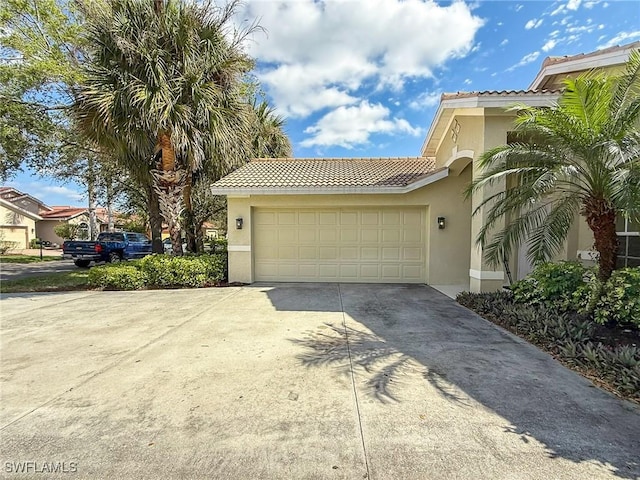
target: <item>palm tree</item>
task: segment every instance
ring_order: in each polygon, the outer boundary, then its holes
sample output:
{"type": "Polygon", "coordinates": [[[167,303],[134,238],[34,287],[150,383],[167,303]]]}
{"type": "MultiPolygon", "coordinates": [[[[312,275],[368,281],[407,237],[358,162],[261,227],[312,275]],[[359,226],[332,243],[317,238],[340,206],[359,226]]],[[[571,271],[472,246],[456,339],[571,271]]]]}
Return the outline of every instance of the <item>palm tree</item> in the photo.
{"type": "Polygon", "coordinates": [[[617,249],[616,218],[623,215],[633,219],[640,218],[640,134],[638,130],[640,111],[640,50],[631,54],[624,73],[616,76],[607,76],[592,72],[564,82],[564,91],[554,106],[546,108],[515,105],[517,142],[487,150],[480,158],[481,173],[467,190],[467,195],[505,182],[507,187],[485,196],[473,213],[486,210],[485,222],[476,239],[484,247],[487,261],[495,266],[509,256],[515,246],[529,242],[527,256],[534,263],[546,261],[560,250],[576,217],[581,215],[593,233],[594,247],[599,254],[599,278],[607,280],[616,266],[617,249]],[[503,218],[507,220],[505,227],[493,233],[503,218]]]}
{"type": "Polygon", "coordinates": [[[243,75],[252,68],[253,62],[242,50],[243,39],[252,28],[239,32],[231,28],[231,18],[239,2],[235,0],[222,9],[209,2],[158,0],[107,0],[93,5],[87,16],[87,33],[93,49],[86,70],[86,80],[78,91],[75,109],[80,128],[88,136],[114,153],[122,166],[132,178],[148,181],[150,173],[162,216],[169,227],[174,252],[182,253],[180,214],[188,205],[190,182],[194,173],[204,169],[226,171],[249,158],[251,150],[251,111],[243,97],[240,86],[243,75]]]}
{"type": "Polygon", "coordinates": [[[285,158],[292,155],[292,151],[291,144],[284,130],[285,121],[283,117],[276,114],[274,109],[264,100],[258,103],[255,97],[252,103],[252,107],[254,114],[254,121],[252,145],[252,153],[255,158],[285,158]]]}

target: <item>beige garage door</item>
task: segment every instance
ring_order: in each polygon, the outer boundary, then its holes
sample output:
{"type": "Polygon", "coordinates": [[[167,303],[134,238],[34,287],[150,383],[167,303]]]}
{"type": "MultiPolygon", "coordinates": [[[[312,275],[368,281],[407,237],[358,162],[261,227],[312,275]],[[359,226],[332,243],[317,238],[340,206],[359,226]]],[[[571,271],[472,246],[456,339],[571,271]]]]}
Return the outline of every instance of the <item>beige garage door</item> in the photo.
{"type": "Polygon", "coordinates": [[[423,283],[425,278],[425,210],[421,208],[344,209],[255,209],[254,214],[253,244],[255,275],[257,281],[318,281],[423,283]]]}

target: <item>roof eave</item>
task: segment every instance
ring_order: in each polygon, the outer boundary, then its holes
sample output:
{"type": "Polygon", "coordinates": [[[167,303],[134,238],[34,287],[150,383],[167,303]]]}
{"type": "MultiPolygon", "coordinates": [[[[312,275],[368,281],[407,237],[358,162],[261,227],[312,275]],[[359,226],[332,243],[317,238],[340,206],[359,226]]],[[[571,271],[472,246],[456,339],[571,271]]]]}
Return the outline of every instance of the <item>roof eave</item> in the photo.
{"type": "Polygon", "coordinates": [[[42,220],[42,217],[38,215],[21,208],[9,201],[0,198],[0,204],[4,205],[7,208],[23,215],[34,220],[42,220]]]}
{"type": "Polygon", "coordinates": [[[559,93],[543,93],[523,92],[523,93],[504,95],[484,95],[480,93],[475,95],[461,98],[442,99],[421,150],[423,157],[435,157],[437,148],[446,126],[442,123],[448,123],[451,119],[452,113],[454,109],[475,108],[506,108],[511,106],[519,101],[528,105],[535,106],[549,106],[559,97],[559,93]]]}
{"type": "Polygon", "coordinates": [[[626,63],[631,51],[640,47],[640,42],[634,42],[634,43],[604,52],[598,55],[578,55],[573,58],[569,58],[556,62],[545,65],[543,61],[543,66],[529,87],[530,90],[537,90],[546,83],[549,78],[554,76],[559,75],[622,64],[626,63]]]}
{"type": "Polygon", "coordinates": [[[239,196],[244,197],[254,195],[329,195],[352,194],[405,194],[447,177],[450,174],[448,168],[442,168],[431,173],[423,177],[416,181],[404,186],[350,186],[286,187],[218,187],[212,186],[211,190],[214,195],[239,196]]]}

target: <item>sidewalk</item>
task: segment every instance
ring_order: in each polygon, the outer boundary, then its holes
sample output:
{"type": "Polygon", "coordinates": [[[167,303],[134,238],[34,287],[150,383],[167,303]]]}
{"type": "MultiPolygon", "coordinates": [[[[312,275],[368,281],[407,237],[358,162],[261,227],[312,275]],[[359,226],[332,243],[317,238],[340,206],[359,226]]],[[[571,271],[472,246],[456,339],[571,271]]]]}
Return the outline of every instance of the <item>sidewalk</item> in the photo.
{"type": "MultiPolygon", "coordinates": [[[[13,249],[8,252],[9,255],[25,255],[40,256],[40,249],[13,249]]],[[[62,248],[56,249],[42,249],[42,255],[47,257],[54,256],[61,257],[62,253],[62,248]]]]}

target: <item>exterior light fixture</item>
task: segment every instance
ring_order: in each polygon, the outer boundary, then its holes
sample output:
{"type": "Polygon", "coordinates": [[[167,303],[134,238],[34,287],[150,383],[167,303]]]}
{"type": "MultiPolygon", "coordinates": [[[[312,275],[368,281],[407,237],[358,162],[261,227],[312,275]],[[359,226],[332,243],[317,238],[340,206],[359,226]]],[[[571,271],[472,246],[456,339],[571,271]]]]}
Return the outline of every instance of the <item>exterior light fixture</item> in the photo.
{"type": "Polygon", "coordinates": [[[440,216],[442,217],[437,217],[437,222],[439,230],[440,229],[445,229],[445,217],[444,217],[440,216]]]}
{"type": "Polygon", "coordinates": [[[236,217],[236,229],[242,229],[243,227],[243,219],[242,217],[238,217],[237,219],[236,217]]]}

